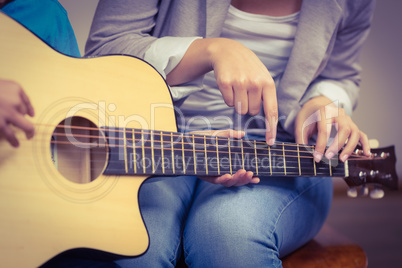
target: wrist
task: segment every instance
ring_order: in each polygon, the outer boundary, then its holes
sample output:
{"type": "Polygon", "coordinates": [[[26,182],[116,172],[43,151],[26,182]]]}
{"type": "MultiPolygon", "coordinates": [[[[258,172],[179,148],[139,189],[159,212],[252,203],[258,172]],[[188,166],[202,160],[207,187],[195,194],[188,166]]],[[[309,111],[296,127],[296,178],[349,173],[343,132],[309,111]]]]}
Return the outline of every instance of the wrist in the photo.
{"type": "Polygon", "coordinates": [[[176,86],[194,80],[212,70],[213,70],[209,49],[211,43],[211,39],[195,39],[188,48],[183,57],[179,63],[171,72],[167,74],[166,79],[167,83],[171,86],[176,86]]]}
{"type": "Polygon", "coordinates": [[[317,96],[307,101],[303,106],[304,107],[314,107],[319,108],[324,106],[331,105],[336,107],[336,106],[333,101],[332,101],[328,98],[324,96],[320,95],[321,96],[317,96]]]}

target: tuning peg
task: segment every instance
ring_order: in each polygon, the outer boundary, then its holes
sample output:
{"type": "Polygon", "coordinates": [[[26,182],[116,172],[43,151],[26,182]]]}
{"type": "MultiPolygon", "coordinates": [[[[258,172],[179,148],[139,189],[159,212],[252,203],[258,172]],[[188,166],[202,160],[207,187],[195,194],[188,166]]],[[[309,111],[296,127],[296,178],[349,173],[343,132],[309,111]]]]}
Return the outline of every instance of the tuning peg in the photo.
{"type": "Polygon", "coordinates": [[[370,198],[375,199],[379,199],[383,198],[385,194],[383,190],[381,188],[375,187],[374,189],[370,191],[370,198]]]}
{"type": "Polygon", "coordinates": [[[365,185],[363,185],[360,190],[360,194],[358,195],[363,196],[367,196],[369,193],[369,188],[365,185]]]}
{"type": "Polygon", "coordinates": [[[351,198],[355,198],[359,195],[358,194],[356,187],[350,187],[347,191],[347,196],[351,198]]]}

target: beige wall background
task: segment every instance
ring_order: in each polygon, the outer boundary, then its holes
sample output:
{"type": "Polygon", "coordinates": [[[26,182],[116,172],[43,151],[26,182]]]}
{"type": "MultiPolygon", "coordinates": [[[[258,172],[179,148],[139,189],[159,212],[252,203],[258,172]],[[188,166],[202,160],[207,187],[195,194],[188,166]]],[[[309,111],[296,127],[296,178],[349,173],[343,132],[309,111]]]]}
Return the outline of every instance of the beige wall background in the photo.
{"type": "MultiPolygon", "coordinates": [[[[363,69],[363,82],[361,86],[361,91],[359,105],[352,117],[362,130],[368,134],[370,138],[375,138],[379,140],[381,146],[395,145],[398,159],[397,165],[397,172],[402,179],[402,143],[401,139],[402,121],[402,42],[402,16],[400,16],[400,10],[402,10],[402,1],[388,0],[378,0],[371,32],[363,50],[361,61],[363,69]]],[[[98,0],[58,0],[64,6],[68,13],[78,41],[81,53],[83,54],[85,43],[98,0]]]]}

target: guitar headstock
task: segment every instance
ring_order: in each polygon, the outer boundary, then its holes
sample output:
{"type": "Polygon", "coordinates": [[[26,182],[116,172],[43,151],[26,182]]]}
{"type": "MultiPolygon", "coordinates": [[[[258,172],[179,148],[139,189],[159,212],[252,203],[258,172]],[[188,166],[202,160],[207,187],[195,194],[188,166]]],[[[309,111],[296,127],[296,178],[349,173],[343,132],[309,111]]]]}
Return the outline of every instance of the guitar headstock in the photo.
{"type": "Polygon", "coordinates": [[[395,150],[394,146],[389,146],[391,147],[372,149],[371,152],[372,154],[369,158],[363,155],[360,149],[356,149],[355,153],[350,157],[347,163],[348,172],[348,176],[344,178],[344,179],[350,188],[347,195],[351,197],[356,197],[358,193],[355,187],[361,186],[361,195],[367,195],[369,191],[368,186],[373,186],[369,196],[375,199],[382,198],[385,192],[381,189],[382,185],[391,190],[398,190],[398,179],[395,167],[396,161],[395,150]]]}

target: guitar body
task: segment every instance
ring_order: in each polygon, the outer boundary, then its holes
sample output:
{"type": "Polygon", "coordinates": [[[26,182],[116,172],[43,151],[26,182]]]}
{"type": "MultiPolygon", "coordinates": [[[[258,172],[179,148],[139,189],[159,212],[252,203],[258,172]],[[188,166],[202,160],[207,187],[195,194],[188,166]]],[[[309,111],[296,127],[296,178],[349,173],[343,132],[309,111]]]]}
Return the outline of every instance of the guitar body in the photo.
{"type": "MultiPolygon", "coordinates": [[[[125,56],[113,56],[85,59],[73,58],[62,55],[53,50],[22,26],[0,12],[0,78],[18,82],[28,95],[35,109],[35,116],[32,120],[35,124],[35,137],[28,141],[22,132],[17,133],[21,145],[17,149],[10,146],[4,138],[0,140],[0,260],[3,267],[32,267],[41,265],[54,256],[66,250],[76,248],[90,248],[122,255],[133,256],[143,254],[148,248],[148,235],[140,214],[138,203],[138,191],[146,176],[111,176],[99,175],[95,180],[85,183],[71,181],[61,174],[55,165],[54,153],[51,149],[52,135],[57,125],[66,118],[75,117],[83,118],[98,127],[107,126],[153,129],[176,131],[175,117],[170,94],[162,77],[148,64],[138,59],[125,56]]],[[[71,172],[82,172],[76,166],[72,165],[71,172]]],[[[64,159],[57,159],[59,164],[64,159]]]]}

